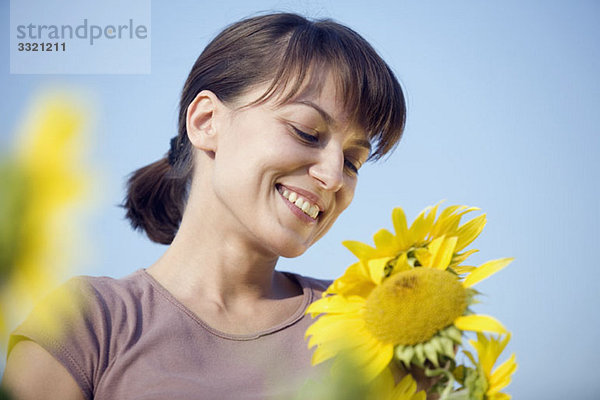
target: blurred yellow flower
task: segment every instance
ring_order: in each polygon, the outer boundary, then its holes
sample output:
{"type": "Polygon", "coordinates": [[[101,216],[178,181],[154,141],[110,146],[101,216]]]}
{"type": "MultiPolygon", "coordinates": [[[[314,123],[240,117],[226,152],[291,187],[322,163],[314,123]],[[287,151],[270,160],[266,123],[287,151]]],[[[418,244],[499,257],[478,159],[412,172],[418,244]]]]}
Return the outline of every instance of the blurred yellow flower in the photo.
{"type": "Polygon", "coordinates": [[[0,184],[0,213],[3,219],[3,226],[0,232],[0,247],[3,252],[0,269],[0,336],[4,343],[7,332],[18,321],[44,296],[63,279],[72,267],[75,255],[84,251],[76,214],[87,199],[89,172],[85,169],[84,150],[86,146],[85,124],[89,114],[79,102],[66,95],[57,93],[46,93],[35,101],[17,132],[15,150],[12,154],[4,155],[0,171],[4,181],[0,184]]]}
{"type": "Polygon", "coordinates": [[[375,379],[369,382],[365,381],[363,373],[357,367],[351,354],[346,353],[337,358],[329,374],[322,375],[317,379],[309,379],[294,399],[329,400],[426,400],[426,391],[417,391],[417,384],[411,374],[405,374],[397,384],[391,369],[387,368],[375,379]]]}
{"type": "Polygon", "coordinates": [[[417,391],[417,385],[413,377],[409,374],[403,377],[398,384],[396,384],[392,373],[389,368],[386,368],[373,383],[370,388],[367,398],[367,400],[426,400],[426,391],[417,391]]]}

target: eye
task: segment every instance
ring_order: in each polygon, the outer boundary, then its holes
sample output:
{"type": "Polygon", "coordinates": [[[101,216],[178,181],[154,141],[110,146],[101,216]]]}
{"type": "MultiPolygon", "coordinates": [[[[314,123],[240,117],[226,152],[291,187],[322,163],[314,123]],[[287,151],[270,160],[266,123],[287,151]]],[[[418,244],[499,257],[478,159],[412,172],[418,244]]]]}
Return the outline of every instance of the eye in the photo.
{"type": "Polygon", "coordinates": [[[290,125],[296,136],[298,136],[302,141],[307,143],[310,144],[317,144],[319,140],[320,139],[316,136],[305,132],[292,125],[290,125]]]}
{"type": "Polygon", "coordinates": [[[353,175],[357,176],[358,174],[359,167],[356,163],[351,160],[346,158],[344,161],[344,165],[347,170],[353,175]]]}

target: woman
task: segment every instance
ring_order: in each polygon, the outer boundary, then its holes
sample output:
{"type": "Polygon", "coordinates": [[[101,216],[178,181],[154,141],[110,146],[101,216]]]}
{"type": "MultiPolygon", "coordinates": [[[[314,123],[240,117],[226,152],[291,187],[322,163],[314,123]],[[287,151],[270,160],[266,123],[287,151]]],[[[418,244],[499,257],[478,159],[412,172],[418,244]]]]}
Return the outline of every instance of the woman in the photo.
{"type": "Polygon", "coordinates": [[[194,65],[184,87],[180,104],[179,130],[166,157],[131,174],[125,207],[133,227],[144,230],[151,240],[170,245],[162,257],[151,266],[122,279],[80,277],[72,280],[40,307],[13,333],[3,384],[19,398],[103,399],[128,398],[160,399],[169,398],[185,399],[290,398],[312,371],[303,333],[312,321],[303,314],[308,304],[319,297],[328,282],[274,270],[278,257],[297,257],[326,233],[353,198],[359,168],[368,159],[377,159],[391,150],[400,138],[406,120],[403,93],[394,75],[367,42],[352,30],[329,20],[312,22],[293,14],[273,14],[243,20],[228,27],[209,44],[194,65]],[[65,292],[77,297],[77,303],[64,301],[65,292]],[[64,303],[78,305],[59,308],[64,303]]]}

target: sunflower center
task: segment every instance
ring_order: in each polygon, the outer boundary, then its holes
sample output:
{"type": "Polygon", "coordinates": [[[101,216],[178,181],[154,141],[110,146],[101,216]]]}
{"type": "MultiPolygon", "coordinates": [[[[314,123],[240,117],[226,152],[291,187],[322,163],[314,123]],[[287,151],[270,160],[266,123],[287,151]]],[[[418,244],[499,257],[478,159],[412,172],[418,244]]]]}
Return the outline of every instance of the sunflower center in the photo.
{"type": "Polygon", "coordinates": [[[427,341],[440,330],[453,323],[455,319],[463,314],[467,306],[467,299],[466,290],[454,275],[446,271],[421,267],[397,273],[386,280],[379,286],[373,290],[367,299],[364,317],[367,328],[376,338],[385,343],[408,345],[413,345],[427,341]]]}

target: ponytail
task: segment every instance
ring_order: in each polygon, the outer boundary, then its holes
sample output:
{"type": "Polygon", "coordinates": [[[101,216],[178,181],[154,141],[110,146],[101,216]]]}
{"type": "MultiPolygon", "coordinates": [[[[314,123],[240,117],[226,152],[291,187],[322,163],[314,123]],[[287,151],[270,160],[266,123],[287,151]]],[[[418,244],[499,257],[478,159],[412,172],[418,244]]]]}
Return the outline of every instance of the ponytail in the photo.
{"type": "Polygon", "coordinates": [[[163,244],[170,244],[175,236],[181,221],[187,197],[187,184],[188,176],[177,176],[172,173],[173,166],[169,163],[169,159],[166,157],[135,171],[129,176],[127,183],[127,194],[122,205],[126,210],[126,216],[134,230],[145,231],[149,239],[155,242],[163,244]]]}

